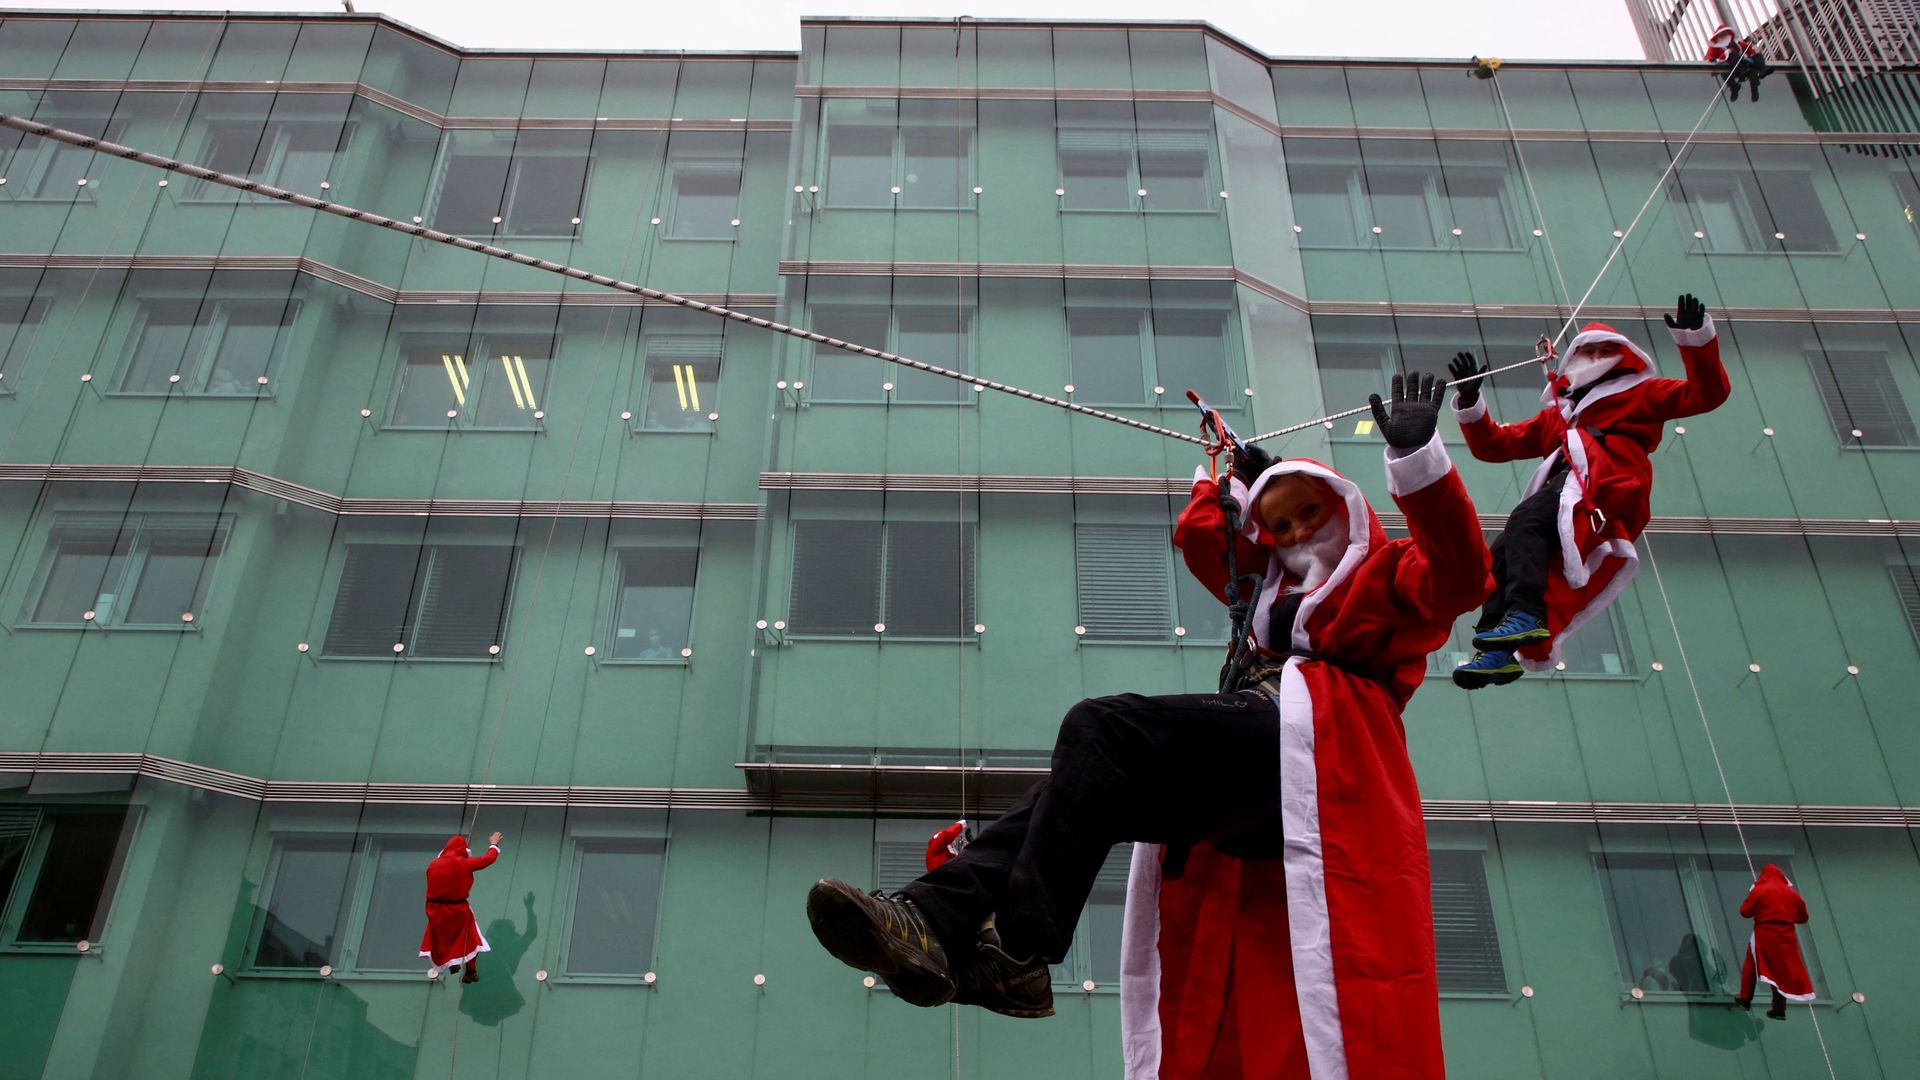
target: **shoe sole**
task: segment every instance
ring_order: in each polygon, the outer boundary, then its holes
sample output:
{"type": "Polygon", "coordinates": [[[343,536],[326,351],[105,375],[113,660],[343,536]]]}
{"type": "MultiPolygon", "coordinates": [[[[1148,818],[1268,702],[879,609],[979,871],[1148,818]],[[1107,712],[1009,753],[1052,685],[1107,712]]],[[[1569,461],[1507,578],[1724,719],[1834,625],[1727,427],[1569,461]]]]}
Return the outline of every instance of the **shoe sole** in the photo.
{"type": "Polygon", "coordinates": [[[1463,689],[1472,690],[1494,686],[1506,685],[1516,681],[1522,677],[1525,671],[1503,672],[1467,672],[1457,669],[1452,676],[1453,683],[1463,689]]]}
{"type": "Polygon", "coordinates": [[[831,955],[853,968],[868,971],[882,978],[899,998],[915,1006],[930,1007],[944,1004],[952,999],[957,988],[952,978],[938,971],[930,952],[931,942],[923,942],[921,948],[883,933],[875,924],[864,904],[865,896],[844,883],[824,879],[810,889],[807,904],[808,919],[815,936],[831,955]]]}
{"type": "Polygon", "coordinates": [[[1552,636],[1551,630],[1542,627],[1507,636],[1497,636],[1476,635],[1472,640],[1473,649],[1484,652],[1509,652],[1525,645],[1548,641],[1552,636]]]}
{"type": "MultiPolygon", "coordinates": [[[[1051,1004],[1033,1009],[1024,1009],[1007,1006],[979,1003],[980,1007],[997,1014],[1014,1018],[1038,1019],[1049,1018],[1055,1015],[1055,1011],[1051,1004]]],[[[956,1002],[964,1005],[968,1002],[956,1002]]]]}

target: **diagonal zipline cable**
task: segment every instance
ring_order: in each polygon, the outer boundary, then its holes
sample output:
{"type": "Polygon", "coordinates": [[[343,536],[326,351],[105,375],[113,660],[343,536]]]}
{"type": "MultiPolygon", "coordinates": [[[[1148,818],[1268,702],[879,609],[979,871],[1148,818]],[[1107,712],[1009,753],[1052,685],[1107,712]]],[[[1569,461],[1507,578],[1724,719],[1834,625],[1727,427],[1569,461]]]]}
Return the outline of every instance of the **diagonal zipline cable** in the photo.
{"type": "Polygon", "coordinates": [[[993,390],[1072,412],[1196,444],[1202,443],[1200,437],[873,348],[727,308],[450,234],[424,226],[276,187],[268,184],[1,112],[0,126],[342,217],[526,266],[738,322],[969,384],[978,391],[993,390]]]}

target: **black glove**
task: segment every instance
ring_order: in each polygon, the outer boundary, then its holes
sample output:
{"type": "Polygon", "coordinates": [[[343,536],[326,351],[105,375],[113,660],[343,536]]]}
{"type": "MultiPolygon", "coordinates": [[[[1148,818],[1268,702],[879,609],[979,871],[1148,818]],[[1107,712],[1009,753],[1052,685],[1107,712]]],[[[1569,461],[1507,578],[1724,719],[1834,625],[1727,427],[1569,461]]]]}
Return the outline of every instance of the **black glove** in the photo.
{"type": "Polygon", "coordinates": [[[1670,329],[1688,331],[1701,329],[1705,322],[1706,308],[1693,294],[1683,294],[1678,297],[1675,314],[1665,316],[1666,324],[1670,329]]]}
{"type": "Polygon", "coordinates": [[[1471,352],[1462,351],[1447,366],[1456,390],[1458,408],[1469,409],[1480,399],[1482,379],[1467,380],[1477,375],[1484,375],[1490,368],[1479,363],[1471,352]]]}
{"type": "Polygon", "coordinates": [[[1258,446],[1248,443],[1243,451],[1236,451],[1234,457],[1233,472],[1246,484],[1251,486],[1263,472],[1277,460],[1258,446]]]}
{"type": "Polygon", "coordinates": [[[1382,435],[1390,446],[1403,450],[1414,450],[1426,445],[1435,434],[1439,411],[1447,383],[1428,374],[1414,372],[1410,376],[1394,375],[1391,384],[1393,412],[1390,416],[1378,394],[1370,396],[1371,409],[1382,435]]]}

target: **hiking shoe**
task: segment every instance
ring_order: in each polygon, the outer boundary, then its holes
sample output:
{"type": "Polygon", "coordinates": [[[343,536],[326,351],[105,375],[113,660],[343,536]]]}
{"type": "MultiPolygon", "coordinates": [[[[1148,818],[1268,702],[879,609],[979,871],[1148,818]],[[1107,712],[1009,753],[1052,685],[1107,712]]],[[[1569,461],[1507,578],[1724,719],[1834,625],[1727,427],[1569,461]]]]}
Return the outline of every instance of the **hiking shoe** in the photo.
{"type": "Polygon", "coordinates": [[[1005,1016],[1021,1018],[1044,1018],[1054,1015],[1051,975],[1048,965],[1038,957],[1019,961],[1005,951],[991,917],[982,929],[974,951],[959,971],[957,989],[952,999],[954,1003],[975,1005],[1005,1016]]]}
{"type": "Polygon", "coordinates": [[[1480,651],[1513,650],[1525,645],[1547,641],[1552,635],[1540,617],[1517,609],[1507,613],[1501,622],[1493,628],[1477,632],[1472,640],[1473,647],[1480,651]]]}
{"type": "Polygon", "coordinates": [[[838,879],[822,879],[809,890],[806,913],[815,936],[833,956],[852,967],[873,973],[883,979],[898,997],[911,1004],[928,1008],[944,1004],[954,997],[956,987],[945,951],[924,915],[902,896],[887,897],[876,889],[869,895],[838,879]]]}
{"type": "Polygon", "coordinates": [[[1477,653],[1470,661],[1457,667],[1452,674],[1453,683],[1464,689],[1472,690],[1490,686],[1504,685],[1517,680],[1525,673],[1512,651],[1486,651],[1477,653]]]}
{"type": "Polygon", "coordinates": [[[1767,1011],[1765,1015],[1769,1018],[1776,1020],[1784,1020],[1787,1018],[1786,1005],[1784,1000],[1776,1000],[1767,1011]]]}

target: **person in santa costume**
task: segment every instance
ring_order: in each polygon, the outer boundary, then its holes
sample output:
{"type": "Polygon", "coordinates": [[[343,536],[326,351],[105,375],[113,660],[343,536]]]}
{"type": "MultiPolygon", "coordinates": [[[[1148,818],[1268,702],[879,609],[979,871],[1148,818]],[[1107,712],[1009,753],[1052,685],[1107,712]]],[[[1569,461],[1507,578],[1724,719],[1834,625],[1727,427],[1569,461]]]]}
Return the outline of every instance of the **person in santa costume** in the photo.
{"type": "Polygon", "coordinates": [[[1541,394],[1544,409],[1528,420],[1506,425],[1491,419],[1479,383],[1488,369],[1467,352],[1459,353],[1448,368],[1458,381],[1453,407],[1471,454],[1488,463],[1543,458],[1493,548],[1495,586],[1475,624],[1474,657],[1453,672],[1454,683],[1468,690],[1513,682],[1526,672],[1552,669],[1566,637],[1599,615],[1630,582],[1638,565],[1634,542],[1650,519],[1651,456],[1661,443],[1667,421],[1710,411],[1726,401],[1731,388],[1720,358],[1714,322],[1696,297],[1686,294],[1666,321],[1686,366],[1686,379],[1658,378],[1651,355],[1604,323],[1588,323],[1573,340],[1566,358],[1541,394]]]}
{"type": "Polygon", "coordinates": [[[1770,863],[1763,868],[1740,909],[1740,916],[1754,920],[1742,968],[1741,987],[1735,1002],[1743,1009],[1750,1008],[1757,979],[1767,984],[1773,993],[1767,1017],[1783,1021],[1786,1016],[1786,1001],[1809,1002],[1816,996],[1797,941],[1796,925],[1808,922],[1808,911],[1804,900],[1778,866],[1770,863]]]}
{"type": "Polygon", "coordinates": [[[1192,573],[1225,600],[1228,554],[1259,583],[1249,624],[1256,658],[1243,683],[1225,692],[1151,697],[1129,694],[1082,701],[1066,714],[1048,776],[956,856],[890,897],[827,878],[809,891],[808,915],[816,936],[837,959],[880,976],[911,1005],[975,1004],[1006,1015],[1036,1017],[1053,1013],[1048,963],[1062,959],[1102,865],[1115,844],[1134,840],[1119,970],[1126,1077],[1439,1078],[1443,1073],[1426,836],[1400,714],[1455,619],[1480,601],[1490,586],[1490,558],[1475,510],[1435,431],[1445,381],[1394,378],[1392,409],[1372,398],[1386,450],[1387,487],[1406,516],[1409,537],[1390,541],[1357,485],[1320,463],[1247,453],[1218,481],[1201,469],[1173,537],[1192,573]],[[1245,523],[1229,537],[1228,513],[1245,523]]]}
{"type": "Polygon", "coordinates": [[[1728,24],[1720,23],[1710,37],[1708,46],[1702,58],[1706,62],[1721,65],[1729,101],[1737,100],[1740,81],[1747,80],[1750,91],[1750,100],[1757,101],[1759,81],[1771,73],[1771,69],[1758,47],[1748,38],[1741,38],[1728,24]]]}
{"type": "Polygon", "coordinates": [[[447,970],[459,971],[465,965],[462,983],[478,982],[477,955],[490,950],[468,903],[474,872],[492,865],[499,857],[500,832],[490,835],[488,852],[478,857],[471,856],[467,838],[458,835],[451,837],[427,867],[425,911],[427,923],[418,955],[431,959],[430,975],[435,977],[447,970]]]}

